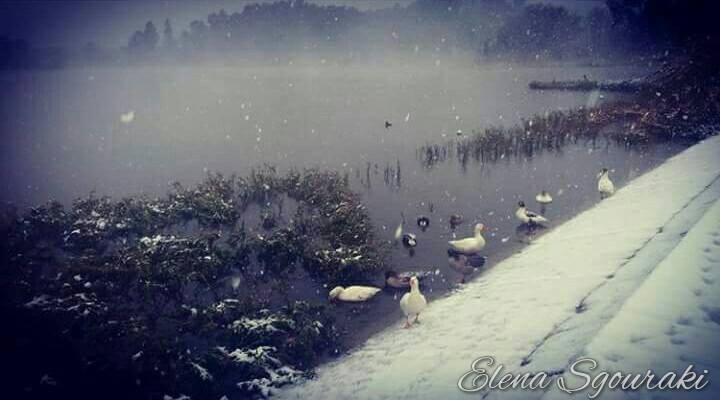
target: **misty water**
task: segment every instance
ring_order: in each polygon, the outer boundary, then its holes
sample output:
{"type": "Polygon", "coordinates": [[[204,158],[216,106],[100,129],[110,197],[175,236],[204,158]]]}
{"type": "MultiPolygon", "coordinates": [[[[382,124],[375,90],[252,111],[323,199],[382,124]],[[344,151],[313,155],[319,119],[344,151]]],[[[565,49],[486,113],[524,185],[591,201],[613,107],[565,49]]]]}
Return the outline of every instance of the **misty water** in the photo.
{"type": "MultiPolygon", "coordinates": [[[[0,198],[24,207],[55,199],[65,203],[90,192],[114,197],[164,194],[173,180],[192,185],[210,172],[244,175],[257,165],[272,164],[283,170],[293,167],[316,167],[344,172],[367,206],[379,237],[391,241],[402,211],[407,218],[406,231],[416,233],[419,245],[411,253],[401,245],[393,245],[387,265],[398,271],[421,271],[428,275],[421,286],[430,300],[456,287],[459,275],[447,266],[447,239],[469,236],[476,221],[486,224],[485,271],[541,234],[521,228],[513,217],[518,200],[525,200],[531,210],[542,211],[534,199],[539,190],[548,190],[556,200],[543,211],[550,220],[550,229],[597,202],[596,175],[600,168],[609,167],[616,186],[621,186],[684,148],[683,144],[661,143],[626,146],[604,141],[571,143],[559,150],[540,152],[531,158],[503,157],[497,162],[459,164],[453,157],[429,167],[422,164],[417,149],[427,143],[451,143],[490,125],[512,125],[524,118],[554,110],[591,106],[616,97],[597,93],[528,91],[529,80],[576,79],[626,79],[644,76],[648,70],[627,66],[597,68],[566,66],[536,68],[503,64],[478,65],[463,61],[346,64],[321,60],[192,66],[152,66],[85,68],[63,70],[1,72],[0,129],[4,137],[0,198]],[[423,233],[414,222],[419,214],[430,217],[430,227],[423,233]],[[465,221],[453,230],[447,219],[454,212],[463,216],[465,221]]],[[[345,332],[345,346],[350,346],[400,319],[399,294],[385,291],[367,304],[337,306],[334,312],[345,332]]],[[[324,301],[329,289],[300,281],[293,289],[296,296],[324,301]]],[[[372,284],[383,285],[379,275],[372,284]]]]}

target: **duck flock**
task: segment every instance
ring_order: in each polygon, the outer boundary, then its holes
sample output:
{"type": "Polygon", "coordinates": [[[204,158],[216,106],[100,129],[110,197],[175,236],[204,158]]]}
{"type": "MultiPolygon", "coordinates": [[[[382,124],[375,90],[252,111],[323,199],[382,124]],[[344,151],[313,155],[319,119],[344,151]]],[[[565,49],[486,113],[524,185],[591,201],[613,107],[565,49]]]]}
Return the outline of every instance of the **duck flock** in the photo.
{"type": "MultiPolygon", "coordinates": [[[[460,282],[464,283],[466,277],[485,264],[485,257],[479,254],[486,245],[483,233],[485,226],[481,223],[477,223],[474,228],[474,236],[448,241],[448,261],[451,268],[461,274],[462,278],[460,282]]],[[[404,328],[410,328],[418,319],[420,314],[427,306],[427,301],[420,289],[420,276],[399,274],[391,270],[385,273],[385,284],[388,289],[410,289],[401,298],[399,304],[406,318],[404,328]]],[[[362,302],[370,299],[383,289],[371,286],[354,285],[347,287],[336,286],[329,293],[329,301],[362,302]]],[[[527,209],[525,203],[521,200],[515,213],[516,218],[523,224],[530,227],[541,226],[549,220],[540,214],[527,209]]],[[[405,215],[401,212],[401,220],[394,233],[395,242],[400,242],[406,247],[412,249],[418,245],[416,234],[405,232],[405,215]]],[[[614,194],[615,189],[607,168],[603,168],[598,174],[597,189],[602,200],[614,194]]],[[[553,202],[553,197],[544,190],[536,195],[535,200],[543,208],[553,202]]],[[[423,214],[417,217],[417,225],[423,232],[430,224],[430,219],[423,214]]],[[[452,227],[456,226],[463,222],[462,216],[454,214],[448,219],[452,227]]]]}

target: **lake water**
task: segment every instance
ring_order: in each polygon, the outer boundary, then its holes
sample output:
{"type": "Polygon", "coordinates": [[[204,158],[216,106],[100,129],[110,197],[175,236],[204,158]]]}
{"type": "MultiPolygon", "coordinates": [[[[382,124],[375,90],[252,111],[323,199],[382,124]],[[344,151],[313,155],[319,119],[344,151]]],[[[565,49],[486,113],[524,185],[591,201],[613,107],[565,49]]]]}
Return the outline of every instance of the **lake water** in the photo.
{"type": "MultiPolygon", "coordinates": [[[[387,264],[398,271],[427,271],[422,287],[430,299],[443,295],[456,286],[458,275],[448,267],[446,249],[449,238],[469,236],[476,220],[487,225],[486,270],[533,239],[513,217],[518,200],[524,199],[531,210],[540,211],[533,196],[545,188],[556,200],[544,210],[551,228],[597,202],[596,173],[603,165],[612,169],[611,177],[619,187],[684,148],[683,144],[650,144],[628,148],[603,141],[570,144],[558,151],[540,153],[529,159],[508,156],[495,163],[470,162],[463,166],[451,158],[428,169],[420,161],[416,152],[421,145],[456,140],[458,130],[465,134],[490,125],[511,125],[534,114],[595,104],[612,98],[594,93],[528,91],[529,80],[576,79],[586,75],[591,79],[626,79],[642,76],[648,71],[638,68],[524,67],[501,64],[483,65],[461,62],[339,65],[319,60],[312,62],[194,66],[155,66],[0,73],[0,129],[2,133],[0,199],[25,206],[55,199],[66,202],[92,191],[102,195],[164,194],[172,180],[189,185],[202,179],[209,170],[244,175],[252,167],[267,163],[280,167],[319,167],[347,172],[353,187],[363,195],[380,237],[390,240],[403,212],[407,219],[406,230],[417,234],[419,244],[412,254],[401,246],[394,246],[387,264]],[[422,233],[414,222],[421,213],[431,218],[430,228],[422,233]],[[463,214],[465,222],[452,230],[446,219],[453,213],[463,214]],[[385,171],[399,167],[402,175],[386,179],[385,171]]],[[[338,305],[334,311],[347,334],[345,346],[350,346],[399,319],[398,293],[384,293],[365,305],[338,305]]],[[[316,287],[301,296],[325,300],[328,288],[316,287]]]]}

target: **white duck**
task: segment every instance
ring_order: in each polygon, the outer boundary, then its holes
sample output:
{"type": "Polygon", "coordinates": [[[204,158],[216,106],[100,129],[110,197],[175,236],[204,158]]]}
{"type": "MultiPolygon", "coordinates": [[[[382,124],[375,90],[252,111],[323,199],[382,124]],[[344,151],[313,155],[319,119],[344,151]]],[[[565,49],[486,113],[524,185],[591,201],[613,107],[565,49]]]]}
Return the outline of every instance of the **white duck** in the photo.
{"type": "Polygon", "coordinates": [[[599,180],[598,181],[598,190],[602,198],[610,196],[614,193],[614,186],[613,182],[609,179],[609,172],[607,168],[603,168],[598,175],[599,180]]]}
{"type": "Polygon", "coordinates": [[[552,203],[553,199],[552,196],[546,191],[544,190],[540,192],[542,193],[537,194],[535,198],[538,203],[543,204],[543,205],[552,203]]]}
{"type": "Polygon", "coordinates": [[[485,246],[486,242],[482,235],[485,226],[481,223],[475,224],[474,232],[474,236],[457,240],[453,240],[448,242],[451,248],[459,252],[469,254],[476,253],[482,250],[485,246]]]}
{"type": "Polygon", "coordinates": [[[120,117],[120,121],[124,124],[129,124],[134,121],[135,116],[135,112],[131,110],[132,111],[130,111],[126,113],[122,113],[120,117]]]}
{"type": "Polygon", "coordinates": [[[403,228],[405,220],[404,214],[402,212],[401,214],[401,220],[395,231],[394,235],[394,239],[397,241],[401,240],[403,236],[403,228]]]}
{"type": "Polygon", "coordinates": [[[519,207],[515,214],[518,220],[526,224],[530,224],[530,225],[542,223],[547,221],[547,219],[541,215],[527,210],[523,201],[518,202],[519,207]]]}
{"type": "Polygon", "coordinates": [[[381,288],[366,286],[351,286],[347,287],[337,286],[329,292],[329,300],[331,301],[338,300],[348,302],[360,302],[365,301],[371,298],[381,291],[381,288]]]}
{"type": "Polygon", "coordinates": [[[413,323],[418,321],[419,315],[427,306],[427,301],[420,291],[418,278],[414,276],[410,278],[410,292],[406,293],[400,300],[400,305],[406,317],[406,321],[405,328],[409,328],[413,323]],[[412,322],[410,322],[412,318],[412,322]]]}

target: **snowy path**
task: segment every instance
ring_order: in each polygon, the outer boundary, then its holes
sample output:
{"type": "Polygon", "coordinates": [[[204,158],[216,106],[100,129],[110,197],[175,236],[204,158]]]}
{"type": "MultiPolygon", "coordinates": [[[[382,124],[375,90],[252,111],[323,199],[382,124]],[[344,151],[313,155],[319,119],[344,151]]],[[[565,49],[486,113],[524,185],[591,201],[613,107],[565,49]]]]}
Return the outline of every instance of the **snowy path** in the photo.
{"type": "Polygon", "coordinates": [[[320,368],[317,378],[279,393],[280,398],[434,399],[438,398],[503,397],[540,398],[543,392],[493,392],[469,395],[456,389],[459,377],[469,370],[471,362],[480,356],[491,355],[509,371],[562,371],[586,347],[660,262],[676,247],[683,237],[720,196],[720,137],[714,137],[687,150],[618,191],[615,195],[543,236],[521,252],[496,265],[493,269],[454,294],[431,303],[421,318],[422,323],[409,331],[400,329],[401,322],[370,339],[365,345],[343,358],[320,368]]]}
{"type": "MultiPolygon", "coordinates": [[[[716,201],[714,205],[682,240],[680,244],[660,263],[650,276],[612,319],[594,338],[582,355],[596,360],[605,369],[613,371],[631,371],[641,373],[651,369],[660,375],[668,371],[683,371],[692,363],[697,374],[709,371],[711,384],[715,373],[720,372],[720,203],[720,202],[716,201]]],[[[651,392],[625,393],[621,391],[606,391],[602,399],[637,399],[641,398],[666,399],[691,398],[699,399],[720,398],[720,384],[710,385],[701,392],[651,392]]],[[[548,400],[563,398],[563,393],[556,390],[545,395],[548,400]]],[[[581,387],[579,382],[570,387],[581,387]]]]}

